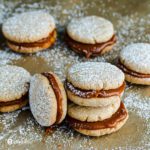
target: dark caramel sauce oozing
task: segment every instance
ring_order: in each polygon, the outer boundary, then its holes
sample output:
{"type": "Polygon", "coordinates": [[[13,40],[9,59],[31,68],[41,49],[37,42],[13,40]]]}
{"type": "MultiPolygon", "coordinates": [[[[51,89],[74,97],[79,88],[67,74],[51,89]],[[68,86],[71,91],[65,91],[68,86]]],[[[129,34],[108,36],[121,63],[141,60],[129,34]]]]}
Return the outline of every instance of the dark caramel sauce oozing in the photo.
{"type": "Polygon", "coordinates": [[[112,45],[116,43],[116,37],[114,34],[111,39],[105,42],[101,43],[91,44],[87,44],[79,42],[76,41],[69,37],[69,36],[66,32],[65,39],[66,37],[66,41],[71,48],[78,53],[83,54],[85,54],[88,59],[91,56],[96,56],[102,53],[103,50],[108,46],[112,45]]]}
{"type": "Polygon", "coordinates": [[[8,40],[8,42],[14,45],[18,46],[22,47],[20,46],[25,47],[39,47],[44,46],[42,45],[48,42],[53,38],[55,38],[56,32],[56,30],[55,30],[51,33],[50,33],[48,37],[42,39],[35,42],[29,43],[19,43],[12,41],[8,40]]]}
{"type": "Polygon", "coordinates": [[[14,100],[6,102],[0,102],[0,107],[7,106],[15,105],[20,104],[24,101],[28,99],[28,93],[26,93],[26,94],[21,97],[21,98],[14,100]]]}
{"type": "Polygon", "coordinates": [[[145,74],[139,73],[130,69],[129,69],[121,63],[120,59],[118,62],[118,66],[124,73],[134,76],[138,78],[150,78],[150,74],[145,74]]]}
{"type": "Polygon", "coordinates": [[[53,75],[49,73],[42,73],[42,75],[44,75],[49,81],[49,82],[53,89],[57,100],[57,112],[56,125],[60,120],[61,118],[63,113],[62,106],[62,96],[61,91],[57,82],[54,76],[55,75],[53,75]]]}
{"type": "Polygon", "coordinates": [[[124,91],[125,87],[125,82],[118,88],[117,89],[103,90],[83,90],[75,87],[70,83],[67,81],[66,80],[66,85],[67,89],[71,91],[73,94],[83,98],[102,98],[114,96],[120,96],[123,91],[124,91]]]}

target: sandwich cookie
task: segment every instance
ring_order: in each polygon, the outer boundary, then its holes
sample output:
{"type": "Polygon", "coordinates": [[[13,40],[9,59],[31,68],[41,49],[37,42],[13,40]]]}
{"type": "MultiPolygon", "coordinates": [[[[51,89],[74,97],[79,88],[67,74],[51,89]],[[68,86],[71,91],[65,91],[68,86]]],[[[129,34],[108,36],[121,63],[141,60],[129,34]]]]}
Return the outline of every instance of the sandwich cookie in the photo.
{"type": "Polygon", "coordinates": [[[125,77],[127,81],[135,84],[150,85],[150,44],[146,43],[134,43],[129,45],[122,50],[120,54],[119,61],[118,65],[121,70],[125,73],[125,77]]]}
{"type": "Polygon", "coordinates": [[[48,127],[54,124],[58,124],[62,122],[64,119],[66,115],[67,107],[67,100],[65,91],[63,85],[60,80],[55,74],[51,72],[46,72],[48,73],[36,74],[31,78],[29,94],[29,102],[31,111],[34,117],[38,123],[42,126],[48,127]]]}
{"type": "Polygon", "coordinates": [[[86,62],[73,65],[68,71],[66,83],[66,88],[68,97],[71,102],[68,106],[68,121],[69,125],[77,131],[83,134],[91,136],[100,136],[105,134],[109,134],[116,131],[122,127],[126,121],[128,117],[128,113],[125,107],[120,98],[123,93],[125,88],[124,75],[120,69],[115,66],[108,63],[96,62],[86,62]]]}
{"type": "Polygon", "coordinates": [[[27,104],[28,102],[28,93],[30,78],[30,73],[24,69],[20,67],[8,65],[4,66],[1,66],[0,69],[0,112],[11,112],[21,108],[27,104]]]}
{"type": "Polygon", "coordinates": [[[56,29],[54,20],[52,16],[47,13],[40,11],[34,11],[32,12],[27,12],[20,14],[14,16],[10,18],[4,23],[2,27],[2,31],[7,41],[8,46],[13,50],[17,52],[24,53],[32,53],[40,51],[49,47],[53,45],[56,39],[56,29]]]}
{"type": "Polygon", "coordinates": [[[109,105],[114,103],[120,101],[120,98],[124,91],[125,87],[124,77],[124,73],[118,68],[115,66],[108,63],[98,62],[85,62],[83,63],[75,64],[68,70],[66,83],[66,89],[69,100],[78,105],[84,106],[101,107],[109,105]]]}
{"type": "MultiPolygon", "coordinates": [[[[79,119],[75,119],[72,117],[68,116],[68,119],[67,117],[70,126],[80,133],[85,134],[83,135],[94,136],[100,136],[108,134],[110,134],[117,131],[124,125],[128,118],[128,113],[123,103],[121,102],[119,109],[109,118],[99,121],[92,122],[86,121],[80,121],[79,119]]],[[[82,113],[82,115],[86,115],[84,114],[82,113]]]]}
{"type": "Polygon", "coordinates": [[[114,29],[112,23],[109,21],[103,18],[96,16],[89,16],[81,18],[75,19],[74,19],[68,24],[66,34],[66,41],[69,46],[76,52],[84,55],[88,58],[92,56],[97,56],[103,54],[108,51],[110,51],[116,42],[116,37],[114,33],[114,29]]]}

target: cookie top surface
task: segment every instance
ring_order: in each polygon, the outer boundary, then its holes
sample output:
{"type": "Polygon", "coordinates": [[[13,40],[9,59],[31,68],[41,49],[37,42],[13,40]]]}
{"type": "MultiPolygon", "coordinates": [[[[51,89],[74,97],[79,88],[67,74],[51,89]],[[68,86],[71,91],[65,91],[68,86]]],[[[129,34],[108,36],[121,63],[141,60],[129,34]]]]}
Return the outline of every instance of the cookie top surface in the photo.
{"type": "Polygon", "coordinates": [[[67,76],[67,80],[71,83],[76,87],[85,90],[102,90],[115,89],[119,87],[123,84],[124,80],[124,74],[120,69],[115,66],[110,64],[111,63],[97,62],[82,62],[84,63],[79,63],[72,66],[68,71],[67,76]]]}
{"type": "Polygon", "coordinates": [[[67,32],[70,37],[74,40],[82,43],[89,44],[93,44],[105,42],[109,40],[114,34],[114,30],[113,26],[111,22],[103,18],[96,16],[87,16],[82,18],[74,19],[68,24],[67,28],[67,32]]]}
{"type": "Polygon", "coordinates": [[[18,99],[22,97],[22,95],[26,94],[28,91],[30,79],[30,75],[29,72],[24,69],[20,67],[16,66],[6,65],[8,66],[4,66],[0,67],[0,101],[2,102],[6,102],[18,99]]]}
{"type": "Polygon", "coordinates": [[[27,12],[20,14],[14,16],[10,18],[3,24],[2,29],[4,35],[8,40],[20,43],[29,43],[37,41],[42,39],[48,37],[51,32],[55,29],[55,25],[53,17],[47,13],[40,11],[33,11],[31,12],[27,12]]]}
{"type": "Polygon", "coordinates": [[[120,105],[120,101],[116,101],[116,102],[107,106],[103,107],[86,107],[77,105],[73,103],[70,103],[68,106],[68,115],[73,118],[78,120],[83,121],[90,122],[101,121],[105,119],[110,118],[118,109],[120,105]]]}
{"type": "Polygon", "coordinates": [[[127,68],[137,72],[146,74],[150,74],[150,44],[146,43],[133,43],[135,44],[131,44],[126,47],[121,51],[120,55],[120,59],[121,63],[125,65],[127,68]]]}
{"type": "Polygon", "coordinates": [[[35,74],[31,79],[30,85],[29,96],[29,102],[31,111],[34,117],[39,124],[43,126],[49,126],[55,123],[56,119],[57,111],[57,103],[56,99],[55,94],[50,84],[49,83],[48,79],[44,76],[40,74],[35,74]]]}

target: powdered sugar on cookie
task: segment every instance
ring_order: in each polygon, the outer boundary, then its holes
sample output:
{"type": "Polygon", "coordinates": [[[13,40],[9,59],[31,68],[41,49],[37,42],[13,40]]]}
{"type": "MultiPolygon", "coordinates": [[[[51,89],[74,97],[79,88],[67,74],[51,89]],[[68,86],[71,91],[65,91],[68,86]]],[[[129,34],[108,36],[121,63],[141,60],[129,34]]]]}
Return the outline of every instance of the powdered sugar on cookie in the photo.
{"type": "Polygon", "coordinates": [[[40,11],[35,11],[31,12],[27,12],[17,15],[14,16],[10,18],[3,24],[2,29],[4,36],[8,39],[12,41],[19,42],[19,43],[23,42],[28,43],[37,41],[42,39],[48,37],[50,33],[54,30],[55,26],[54,20],[52,16],[47,13],[40,11]]]}
{"type": "Polygon", "coordinates": [[[89,16],[87,17],[75,19],[70,22],[67,27],[67,32],[70,37],[76,41],[83,43],[92,44],[100,43],[108,41],[112,36],[113,36],[114,32],[113,26],[111,22],[103,18],[95,16],[89,16]]]}
{"type": "Polygon", "coordinates": [[[105,89],[103,90],[113,89],[117,88],[123,84],[124,80],[124,75],[122,71],[115,66],[108,63],[96,62],[87,62],[83,63],[79,63],[72,66],[68,71],[67,77],[68,81],[72,83],[74,86],[83,89],[90,90],[98,90],[105,89]]]}
{"type": "Polygon", "coordinates": [[[56,120],[57,108],[57,104],[55,100],[55,95],[53,91],[51,86],[49,85],[49,81],[43,76],[39,74],[35,74],[31,79],[29,95],[29,101],[31,110],[33,115],[39,124],[43,126],[49,126],[55,122],[56,120]]]}
{"type": "Polygon", "coordinates": [[[29,84],[30,80],[30,76],[29,72],[28,72],[24,69],[20,67],[7,65],[8,66],[4,66],[0,67],[0,100],[3,101],[10,101],[18,99],[28,91],[29,84]]]}
{"type": "Polygon", "coordinates": [[[123,64],[130,69],[140,73],[149,74],[150,74],[150,44],[146,43],[134,43],[136,44],[131,44],[126,47],[121,51],[120,55],[120,59],[123,64]]]}
{"type": "MultiPolygon", "coordinates": [[[[127,97],[124,101],[129,110],[130,118],[124,128],[120,131],[114,134],[100,138],[91,138],[78,134],[72,130],[65,124],[61,125],[52,135],[48,137],[44,145],[43,145],[41,141],[44,133],[44,129],[37,125],[29,110],[23,109],[23,111],[19,110],[12,113],[0,114],[0,123],[1,121],[0,129],[1,133],[0,138],[1,149],[18,148],[27,145],[28,148],[38,148],[40,146],[51,149],[72,149],[78,146],[79,149],[88,149],[93,150],[97,149],[100,144],[102,149],[121,149],[119,150],[128,149],[148,149],[150,145],[149,134],[150,136],[150,121],[148,120],[150,116],[149,112],[150,108],[150,95],[146,95],[143,99],[143,93],[149,93],[149,90],[143,89],[142,93],[139,94],[142,88],[149,88],[144,86],[131,86],[130,88],[132,92],[127,91],[125,97],[127,97]],[[138,91],[134,90],[138,88],[140,89],[138,91]]],[[[71,19],[76,17],[80,17],[84,15],[94,14],[104,16],[112,20],[117,30],[117,39],[118,41],[113,51],[103,56],[94,58],[88,61],[103,61],[114,62],[118,56],[119,53],[122,48],[129,43],[141,41],[142,42],[150,42],[149,24],[150,18],[148,1],[142,2],[138,11],[134,11],[136,1],[132,3],[126,1],[122,2],[116,1],[114,5],[110,5],[114,2],[105,0],[94,2],[96,1],[89,1],[89,3],[85,3],[85,1],[77,1],[72,4],[73,0],[68,3],[68,1],[44,1],[25,2],[15,1],[1,1],[1,4],[5,6],[0,15],[1,23],[13,13],[18,14],[26,11],[42,9],[46,10],[56,18],[56,23],[58,23],[58,30],[61,31],[65,28],[66,23],[71,19]],[[123,6],[119,10],[121,3],[128,4],[123,6]],[[129,7],[125,7],[129,5],[129,7]]],[[[61,39],[63,39],[63,34],[60,34],[61,38],[59,38],[55,47],[50,50],[37,53],[34,63],[39,63],[38,58],[41,57],[47,62],[44,65],[48,64],[55,73],[57,73],[62,80],[65,80],[65,70],[73,63],[81,62],[87,59],[80,57],[67,48],[63,43],[61,39]]],[[[6,45],[0,52],[1,55],[0,60],[0,64],[13,63],[13,60],[16,60],[23,56],[7,51],[6,45]]],[[[28,62],[27,58],[23,57],[22,59],[28,62]]]]}
{"type": "Polygon", "coordinates": [[[72,103],[68,105],[68,115],[73,118],[78,120],[83,121],[92,122],[101,121],[105,119],[110,118],[118,109],[120,105],[120,101],[116,101],[116,102],[110,105],[103,107],[86,107],[77,105],[72,103]]]}

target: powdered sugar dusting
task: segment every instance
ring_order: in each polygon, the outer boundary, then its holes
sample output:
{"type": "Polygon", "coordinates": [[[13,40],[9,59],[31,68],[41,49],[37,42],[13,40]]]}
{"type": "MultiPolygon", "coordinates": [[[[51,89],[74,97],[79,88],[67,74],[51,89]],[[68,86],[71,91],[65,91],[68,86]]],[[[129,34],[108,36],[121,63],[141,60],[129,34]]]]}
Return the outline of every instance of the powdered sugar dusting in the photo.
{"type": "Polygon", "coordinates": [[[26,94],[26,93],[28,90],[30,79],[30,74],[24,69],[20,67],[7,65],[5,66],[1,66],[0,69],[0,100],[3,101],[9,101],[14,100],[20,98],[21,98],[22,95],[26,94]]]}
{"type": "Polygon", "coordinates": [[[83,89],[92,90],[98,90],[105,89],[103,90],[114,89],[120,87],[124,81],[124,77],[125,79],[123,72],[115,66],[108,63],[98,62],[85,62],[83,63],[79,63],[74,65],[68,70],[67,79],[70,82],[76,87],[83,89]]]}
{"type": "Polygon", "coordinates": [[[55,26],[54,20],[52,16],[47,13],[40,11],[34,11],[30,12],[26,12],[18,15],[16,15],[10,18],[4,23],[2,27],[3,33],[5,36],[7,38],[12,41],[19,42],[34,42],[46,37],[54,30],[55,26]]]}
{"type": "Polygon", "coordinates": [[[39,124],[43,126],[49,126],[55,123],[56,119],[57,109],[57,105],[56,101],[52,101],[55,99],[55,95],[53,91],[52,91],[50,86],[49,88],[49,83],[46,78],[43,78],[42,75],[36,74],[31,78],[29,94],[30,99],[29,102],[31,109],[31,111],[33,115],[39,124]]]}
{"type": "Polygon", "coordinates": [[[134,43],[136,44],[131,44],[126,47],[122,50],[120,55],[121,61],[124,65],[134,70],[135,71],[146,74],[150,74],[150,64],[149,66],[150,62],[150,44],[146,43],[134,43]]]}
{"type": "Polygon", "coordinates": [[[10,64],[13,60],[17,60],[21,58],[21,55],[19,54],[14,53],[7,50],[0,50],[0,65],[10,64]]]}
{"type": "Polygon", "coordinates": [[[3,22],[4,18],[5,10],[5,6],[1,4],[0,5],[0,24],[3,22]]]}
{"type": "Polygon", "coordinates": [[[86,17],[80,18],[71,20],[67,27],[67,32],[71,38],[75,40],[75,41],[84,42],[82,43],[92,44],[105,42],[107,41],[113,36],[114,32],[113,26],[111,22],[103,18],[95,16],[88,16],[86,17]]]}
{"type": "MultiPolygon", "coordinates": [[[[59,37],[54,47],[46,51],[40,52],[35,55],[30,55],[37,60],[32,63],[39,63],[39,69],[44,65],[40,63],[38,58],[40,57],[45,60],[46,65],[50,65],[51,71],[54,71],[64,82],[66,75],[66,71],[73,63],[88,61],[109,62],[114,63],[117,59],[121,50],[127,45],[134,42],[143,42],[149,43],[150,39],[149,27],[150,21],[150,17],[149,13],[150,9],[149,1],[144,0],[142,1],[128,1],[124,0],[120,1],[103,0],[99,1],[96,0],[92,1],[79,1],[75,0],[67,1],[62,1],[58,0],[54,1],[47,1],[33,2],[29,1],[24,3],[23,0],[18,1],[5,1],[4,4],[1,0],[0,9],[0,21],[1,23],[12,15],[20,14],[22,12],[37,10],[45,10],[51,14],[56,20],[58,35],[59,37]],[[105,55],[88,60],[79,56],[66,46],[64,42],[64,33],[65,25],[72,19],[88,15],[97,15],[106,18],[112,22],[117,36],[117,43],[113,50],[106,54],[105,55]]],[[[45,144],[41,142],[45,130],[36,123],[31,114],[28,107],[21,110],[6,114],[0,114],[0,139],[1,149],[49,149],[92,149],[116,149],[114,150],[123,149],[150,149],[150,143],[149,138],[150,132],[149,109],[148,107],[150,99],[149,88],[141,86],[129,85],[125,93],[124,101],[129,111],[129,119],[123,128],[117,132],[111,135],[98,138],[90,138],[86,136],[82,136],[71,129],[65,123],[46,139],[45,144]]],[[[17,54],[10,51],[5,44],[1,46],[0,57],[0,64],[4,65],[9,63],[13,63],[13,61],[21,58],[23,61],[28,63],[28,59],[23,55],[17,54]]],[[[29,66],[25,67],[28,69],[29,66]]]]}
{"type": "Polygon", "coordinates": [[[134,43],[136,44],[131,44],[126,47],[122,50],[120,55],[121,61],[124,65],[135,71],[146,74],[150,74],[150,64],[149,66],[150,62],[150,44],[146,43],[134,43]]]}
{"type": "Polygon", "coordinates": [[[128,107],[132,110],[133,108],[133,110],[137,110],[137,114],[144,118],[148,120],[150,119],[150,96],[148,95],[146,96],[142,95],[141,94],[144,89],[148,91],[150,90],[150,89],[145,87],[145,88],[141,90],[140,88],[136,88],[138,89],[133,90],[131,89],[132,85],[129,89],[128,87],[126,91],[126,97],[125,95],[124,101],[127,107],[128,107]],[[137,91],[135,93],[135,90],[137,91]],[[142,98],[140,97],[142,96],[142,98]]]}

